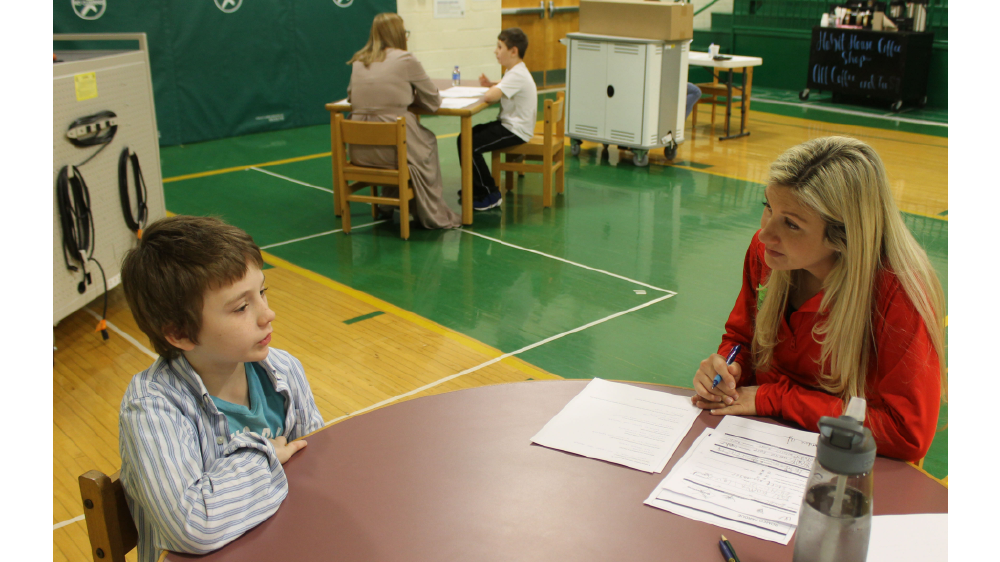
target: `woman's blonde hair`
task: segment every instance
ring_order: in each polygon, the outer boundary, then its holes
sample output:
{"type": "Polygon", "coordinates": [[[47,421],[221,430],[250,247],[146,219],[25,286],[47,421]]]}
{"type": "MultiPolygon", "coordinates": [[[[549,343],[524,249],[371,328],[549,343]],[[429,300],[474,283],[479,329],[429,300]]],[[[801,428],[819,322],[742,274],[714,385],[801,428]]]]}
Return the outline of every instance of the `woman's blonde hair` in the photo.
{"type": "Polygon", "coordinates": [[[375,16],[368,41],[363,48],[354,54],[347,64],[351,65],[355,62],[361,61],[367,68],[372,62],[382,62],[385,58],[385,49],[392,48],[407,50],[406,32],[402,18],[397,13],[380,13],[375,16]]]}
{"type": "MultiPolygon", "coordinates": [[[[820,306],[829,316],[814,327],[813,336],[821,345],[820,386],[846,400],[853,396],[864,397],[871,357],[875,354],[872,320],[875,310],[874,294],[877,275],[884,268],[892,271],[923,320],[941,366],[943,396],[946,390],[943,344],[945,298],[940,283],[924,251],[907,228],[895,204],[882,162],[873,149],[863,142],[848,137],[826,137],[805,142],[786,151],[770,167],[769,184],[790,188],[800,203],[817,212],[826,223],[826,244],[838,252],[836,265],[823,282],[824,294],[820,306]]],[[[780,324],[791,290],[798,281],[798,272],[773,270],[766,282],[766,295],[756,317],[753,344],[754,365],[757,370],[767,369],[771,362],[780,324]]]]}

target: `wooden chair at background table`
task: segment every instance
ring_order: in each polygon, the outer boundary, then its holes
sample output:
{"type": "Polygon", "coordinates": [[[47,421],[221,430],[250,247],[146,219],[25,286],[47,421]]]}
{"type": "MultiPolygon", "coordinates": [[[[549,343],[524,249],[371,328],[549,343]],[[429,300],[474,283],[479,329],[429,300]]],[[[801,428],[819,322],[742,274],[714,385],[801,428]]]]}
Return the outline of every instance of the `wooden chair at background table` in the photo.
{"type": "Polygon", "coordinates": [[[394,123],[376,123],[345,120],[342,114],[338,113],[334,117],[334,124],[332,132],[332,147],[336,173],[334,180],[335,194],[340,203],[343,232],[350,234],[351,227],[350,202],[368,203],[372,205],[372,218],[378,218],[378,205],[390,205],[400,207],[401,236],[405,241],[410,235],[410,213],[409,204],[414,196],[410,181],[407,162],[405,117],[398,117],[394,123]],[[397,169],[386,169],[357,166],[347,161],[346,144],[384,146],[395,146],[397,153],[397,169]],[[398,186],[398,197],[393,198],[378,196],[378,186],[398,186]],[[371,195],[360,195],[355,193],[367,187],[371,188],[371,195]]]}
{"type": "Polygon", "coordinates": [[[126,554],[137,546],[137,530],[127,504],[124,491],[117,472],[109,476],[97,470],[91,470],[79,477],[79,485],[85,511],[85,518],[94,562],[124,562],[126,554]]]}
{"type": "Polygon", "coordinates": [[[523,144],[498,150],[492,151],[492,171],[496,185],[500,186],[501,172],[506,172],[506,191],[513,190],[514,173],[525,172],[543,173],[543,207],[552,207],[552,177],[555,173],[556,192],[564,193],[564,151],[565,136],[564,131],[564,92],[558,92],[556,100],[545,100],[543,134],[535,134],[531,140],[523,144]],[[541,164],[527,163],[540,160],[541,164]],[[503,162],[500,155],[506,155],[503,162]]]}
{"type": "MultiPolygon", "coordinates": [[[[713,82],[701,83],[695,84],[702,92],[702,97],[697,101],[695,109],[692,113],[692,130],[697,126],[697,120],[698,116],[697,105],[706,104],[712,106],[711,123],[713,130],[715,126],[715,110],[716,106],[726,107],[727,103],[719,100],[720,97],[725,98],[727,95],[727,84],[719,81],[721,72],[732,72],[734,69],[716,68],[711,69],[713,78],[713,82]]],[[[733,84],[732,93],[734,98],[743,97],[743,84],[738,86],[733,84]]],[[[745,110],[749,113],[749,99],[745,110]]]]}

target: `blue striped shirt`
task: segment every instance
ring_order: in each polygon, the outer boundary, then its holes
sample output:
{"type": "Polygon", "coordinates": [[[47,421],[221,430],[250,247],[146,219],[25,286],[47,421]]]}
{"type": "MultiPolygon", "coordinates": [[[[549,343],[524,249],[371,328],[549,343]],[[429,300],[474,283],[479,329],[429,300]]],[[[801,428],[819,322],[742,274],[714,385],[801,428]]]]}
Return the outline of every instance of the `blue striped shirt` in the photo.
{"type": "MultiPolygon", "coordinates": [[[[220,548],[273,515],[287,494],[287,480],[271,443],[256,432],[230,435],[227,417],[218,410],[203,383],[183,356],[169,362],[160,357],[151,367],[133,377],[122,401],[119,420],[121,467],[121,480],[138,533],[138,562],[155,562],[162,549],[201,555],[220,548]]],[[[285,435],[288,442],[324,427],[301,363],[285,351],[271,348],[262,364],[277,392],[286,398],[285,435]]]]}

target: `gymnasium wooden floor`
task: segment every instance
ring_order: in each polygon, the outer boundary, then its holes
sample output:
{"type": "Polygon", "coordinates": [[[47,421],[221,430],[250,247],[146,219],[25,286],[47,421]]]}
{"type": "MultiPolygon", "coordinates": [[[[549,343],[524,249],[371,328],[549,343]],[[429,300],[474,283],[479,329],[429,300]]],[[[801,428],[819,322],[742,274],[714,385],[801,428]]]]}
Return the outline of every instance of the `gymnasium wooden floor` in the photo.
{"type": "MultiPolygon", "coordinates": [[[[415,230],[409,243],[398,240],[398,224],[381,223],[344,235],[331,211],[328,128],[319,126],[162,149],[167,209],[177,213],[219,215],[249,231],[264,249],[270,302],[277,315],[272,346],[290,351],[303,362],[324,420],[331,423],[400,401],[463,388],[538,379],[600,377],[688,386],[698,359],[714,350],[738,287],[743,254],[759,219],[759,202],[769,163],[783,150],[806,139],[833,134],[850,135],[870,143],[884,159],[896,197],[912,231],[927,250],[947,291],[947,128],[943,134],[904,132],[878,121],[838,124],[755,110],[749,116],[750,137],[720,143],[709,128],[709,114],[702,109],[697,129],[681,147],[673,165],[654,153],[649,168],[634,168],[628,153],[587,143],[579,158],[567,157],[567,192],[552,209],[541,209],[540,179],[528,175],[504,199],[503,209],[475,215],[476,225],[452,232],[415,230]]],[[[90,468],[110,473],[118,468],[117,411],[128,380],[154,360],[150,344],[136,327],[118,287],[110,292],[111,339],[105,342],[93,331],[97,319],[86,310],[76,312],[55,327],[54,378],[54,560],[91,560],[75,478],[90,468]]],[[[445,186],[457,186],[456,122],[425,117],[424,124],[438,134],[445,186]]],[[[947,406],[943,404],[940,433],[924,468],[947,483],[947,406]]],[[[368,209],[352,208],[355,226],[367,223],[368,209]]],[[[455,205],[454,187],[445,189],[449,204],[455,205]]],[[[487,110],[480,121],[495,117],[487,110]]]]}

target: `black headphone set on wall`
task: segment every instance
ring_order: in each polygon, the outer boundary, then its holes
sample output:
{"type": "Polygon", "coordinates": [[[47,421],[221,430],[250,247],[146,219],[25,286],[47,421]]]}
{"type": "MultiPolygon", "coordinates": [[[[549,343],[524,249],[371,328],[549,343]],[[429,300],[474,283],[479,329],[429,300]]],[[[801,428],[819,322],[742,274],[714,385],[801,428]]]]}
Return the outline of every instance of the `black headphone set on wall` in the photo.
{"type": "MultiPolygon", "coordinates": [[[[74,272],[82,270],[83,278],[76,287],[80,294],[86,293],[86,286],[92,283],[91,275],[86,268],[87,262],[93,261],[101,271],[104,287],[104,309],[97,329],[106,341],[109,337],[106,325],[108,299],[106,276],[102,266],[93,256],[96,239],[89,190],[79,168],[91,160],[112,142],[118,130],[118,117],[114,112],[104,111],[77,119],[70,125],[66,135],[70,143],[79,148],[100,147],[81,163],[63,167],[57,176],[56,189],[56,200],[63,234],[62,238],[63,254],[67,269],[74,272]]],[[[146,186],[137,155],[125,147],[120,155],[118,164],[119,196],[125,221],[129,228],[140,238],[148,217],[146,186]],[[131,160],[137,207],[137,216],[133,216],[128,187],[128,165],[131,160]]]]}

